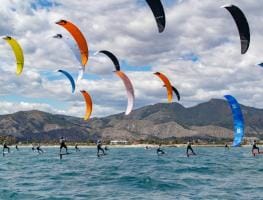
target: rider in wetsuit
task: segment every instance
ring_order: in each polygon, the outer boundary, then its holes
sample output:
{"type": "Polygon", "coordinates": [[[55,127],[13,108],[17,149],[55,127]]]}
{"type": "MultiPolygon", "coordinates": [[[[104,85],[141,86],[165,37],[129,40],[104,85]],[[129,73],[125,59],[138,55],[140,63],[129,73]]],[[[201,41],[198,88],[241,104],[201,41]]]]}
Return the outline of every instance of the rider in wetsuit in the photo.
{"type": "Polygon", "coordinates": [[[76,142],[75,147],[76,152],[81,150],[78,148],[78,144],[76,142]]]}
{"type": "Polygon", "coordinates": [[[161,149],[161,145],[160,143],[156,151],[157,153],[157,155],[164,154],[166,153],[161,149]]]}
{"type": "Polygon", "coordinates": [[[227,143],[225,145],[225,149],[229,150],[229,147],[227,143]]]}
{"type": "Polygon", "coordinates": [[[39,153],[44,153],[44,151],[40,148],[40,144],[38,144],[36,150],[37,148],[38,153],[41,154],[39,153]]]}
{"type": "Polygon", "coordinates": [[[10,153],[10,149],[7,145],[5,141],[3,144],[3,152],[4,154],[6,148],[8,151],[8,153],[10,153]]]}
{"type": "Polygon", "coordinates": [[[193,150],[191,146],[192,144],[192,142],[190,142],[190,139],[187,143],[187,150],[186,153],[188,158],[189,156],[189,149],[191,151],[193,155],[197,155],[196,154],[193,150]]]}
{"type": "Polygon", "coordinates": [[[60,145],[60,154],[62,150],[62,148],[65,148],[66,149],[66,153],[68,153],[68,149],[65,143],[66,140],[62,137],[61,137],[59,141],[60,145]]]}
{"type": "Polygon", "coordinates": [[[15,147],[18,152],[19,150],[18,145],[15,146],[15,147]]]}
{"type": "Polygon", "coordinates": [[[98,140],[97,143],[97,154],[98,158],[100,156],[99,153],[101,150],[104,156],[105,155],[105,151],[104,150],[101,146],[102,144],[100,140],[98,140]]]}
{"type": "Polygon", "coordinates": [[[252,154],[254,154],[254,150],[257,150],[258,154],[259,152],[260,154],[259,147],[257,147],[257,145],[256,140],[254,140],[252,148],[252,154]]]}

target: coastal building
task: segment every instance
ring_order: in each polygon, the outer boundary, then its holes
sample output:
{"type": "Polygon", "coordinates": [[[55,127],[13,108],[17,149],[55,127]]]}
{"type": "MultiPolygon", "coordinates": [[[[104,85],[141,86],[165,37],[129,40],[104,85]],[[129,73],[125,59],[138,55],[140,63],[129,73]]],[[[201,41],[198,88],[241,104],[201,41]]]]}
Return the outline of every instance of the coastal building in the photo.
{"type": "Polygon", "coordinates": [[[257,141],[260,142],[260,139],[256,137],[245,137],[243,138],[244,144],[252,144],[255,139],[257,141]]]}
{"type": "Polygon", "coordinates": [[[124,140],[111,140],[110,143],[110,145],[127,145],[128,143],[128,141],[124,140]]]}

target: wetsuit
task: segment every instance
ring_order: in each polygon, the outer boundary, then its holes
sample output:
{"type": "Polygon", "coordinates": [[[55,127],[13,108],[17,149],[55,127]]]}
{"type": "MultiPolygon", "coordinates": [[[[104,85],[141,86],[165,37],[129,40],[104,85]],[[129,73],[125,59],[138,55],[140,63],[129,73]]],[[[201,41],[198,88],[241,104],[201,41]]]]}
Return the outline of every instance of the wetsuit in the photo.
{"type": "Polygon", "coordinates": [[[4,153],[6,148],[8,151],[8,153],[10,153],[10,149],[5,142],[3,145],[3,151],[4,153]]]}
{"type": "Polygon", "coordinates": [[[193,143],[189,142],[187,144],[187,150],[186,153],[188,158],[189,156],[189,149],[191,151],[193,155],[196,155],[191,146],[192,144],[193,143]]]}
{"type": "Polygon", "coordinates": [[[158,155],[161,154],[165,154],[165,153],[161,148],[161,146],[159,146],[156,151],[158,155]]]}
{"type": "Polygon", "coordinates": [[[60,142],[60,154],[62,150],[62,148],[65,148],[66,149],[66,153],[68,153],[68,151],[67,147],[65,143],[65,139],[63,138],[61,138],[59,142],[60,142]]]}
{"type": "Polygon", "coordinates": [[[229,147],[226,143],[225,145],[225,149],[228,149],[229,151],[229,147]]]}
{"type": "Polygon", "coordinates": [[[36,149],[37,149],[38,153],[43,153],[43,151],[40,147],[40,145],[38,145],[36,149]]]}
{"type": "Polygon", "coordinates": [[[19,150],[19,149],[17,145],[15,146],[17,147],[15,147],[18,152],[19,150]]]}
{"type": "Polygon", "coordinates": [[[252,148],[252,152],[254,155],[254,150],[255,150],[259,151],[257,152],[260,153],[259,148],[259,146],[258,148],[256,142],[254,142],[252,148]]]}
{"type": "Polygon", "coordinates": [[[79,150],[77,143],[75,146],[76,153],[78,151],[80,151],[80,148],[79,150]]]}
{"type": "Polygon", "coordinates": [[[102,145],[100,141],[98,141],[97,144],[97,155],[99,158],[99,153],[101,150],[104,156],[105,154],[104,149],[100,146],[102,145]]]}

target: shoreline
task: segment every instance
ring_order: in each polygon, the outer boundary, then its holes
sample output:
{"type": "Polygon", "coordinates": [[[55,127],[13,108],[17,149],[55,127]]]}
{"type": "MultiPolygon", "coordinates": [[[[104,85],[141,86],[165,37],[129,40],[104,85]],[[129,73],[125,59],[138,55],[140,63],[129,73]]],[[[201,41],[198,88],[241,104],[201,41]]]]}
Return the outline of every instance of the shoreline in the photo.
{"type": "MultiPolygon", "coordinates": [[[[156,144],[132,144],[130,145],[101,145],[103,146],[107,146],[113,148],[145,148],[146,146],[150,148],[156,148],[159,146],[156,144]]],[[[191,145],[194,147],[210,147],[208,148],[215,147],[213,148],[218,147],[224,148],[225,145],[213,145],[209,144],[207,145],[202,144],[198,145],[191,145]]],[[[162,147],[171,148],[185,148],[186,146],[186,144],[177,144],[175,145],[162,145],[162,147]]],[[[40,146],[42,147],[49,148],[58,148],[61,146],[59,145],[44,144],[40,146]]],[[[82,144],[78,145],[79,148],[96,148],[96,145],[80,145],[82,144]]],[[[23,145],[18,145],[19,148],[32,148],[32,147],[31,143],[30,145],[22,144],[23,145]]],[[[249,148],[247,147],[252,147],[252,145],[243,145],[240,147],[249,148]]],[[[66,145],[70,148],[76,148],[74,147],[76,146],[68,144],[70,145],[66,145]]],[[[10,145],[10,147],[15,147],[15,145],[10,145]]],[[[258,145],[259,147],[263,147],[263,145],[258,145]]],[[[234,148],[230,146],[228,146],[231,148],[234,148]]]]}

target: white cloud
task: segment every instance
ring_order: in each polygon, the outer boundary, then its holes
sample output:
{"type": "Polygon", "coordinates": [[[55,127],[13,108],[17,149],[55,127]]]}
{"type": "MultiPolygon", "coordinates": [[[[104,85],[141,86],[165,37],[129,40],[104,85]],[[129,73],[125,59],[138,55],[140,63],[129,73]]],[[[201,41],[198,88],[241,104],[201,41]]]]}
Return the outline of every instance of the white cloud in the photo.
{"type": "Polygon", "coordinates": [[[7,102],[2,101],[0,104],[2,114],[7,114],[16,112],[20,111],[37,110],[35,109],[42,111],[49,112],[53,113],[66,114],[66,112],[62,110],[56,109],[47,104],[41,103],[35,103],[21,102],[17,103],[7,102]]]}
{"type": "Polygon", "coordinates": [[[262,13],[258,0],[247,1],[243,0],[221,1],[204,0],[201,2],[194,0],[187,0],[170,3],[164,1],[167,24],[165,32],[159,35],[153,16],[147,4],[143,1],[113,0],[102,1],[94,0],[81,0],[77,1],[65,0],[54,0],[59,6],[34,10],[30,4],[36,1],[3,0],[0,10],[0,35],[13,35],[21,44],[25,53],[25,65],[23,74],[17,78],[15,74],[15,62],[11,49],[5,41],[0,41],[0,86],[0,115],[26,109],[40,109],[56,113],[64,113],[76,116],[82,116],[85,105],[79,90],[84,88],[91,94],[95,105],[93,116],[101,116],[126,111],[126,94],[122,81],[112,73],[114,66],[108,58],[102,55],[92,56],[95,51],[104,49],[114,52],[120,60],[133,66],[152,66],[152,71],[144,72],[126,71],[134,85],[136,98],[136,107],[161,102],[166,102],[166,93],[160,80],[151,73],[157,71],[164,72],[181,93],[182,98],[181,103],[187,107],[214,98],[223,98],[223,94],[232,94],[242,103],[250,106],[263,107],[262,99],[263,95],[262,69],[254,64],[261,62],[262,56],[263,28],[260,23],[263,19],[262,13]],[[88,39],[90,52],[90,57],[86,72],[89,78],[84,80],[77,87],[76,94],[72,94],[69,81],[54,71],[61,68],[77,74],[78,64],[69,48],[63,42],[52,38],[56,33],[69,34],[62,28],[54,23],[61,18],[67,19],[78,25],[88,39]],[[251,45],[246,55],[240,55],[240,43],[237,29],[229,13],[219,6],[230,3],[238,5],[245,13],[250,24],[251,34],[251,45]],[[181,59],[188,54],[194,54],[200,59],[196,62],[181,59]],[[10,95],[18,97],[16,101],[5,102],[5,97],[10,95]],[[61,102],[65,110],[53,103],[51,101],[61,102]],[[26,98],[31,100],[23,103],[18,103],[26,98]],[[38,103],[42,99],[47,99],[42,103],[38,103]]]}

